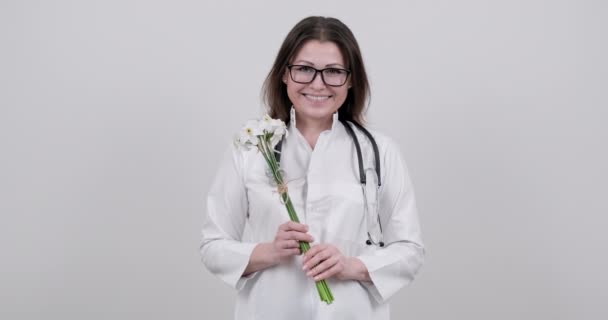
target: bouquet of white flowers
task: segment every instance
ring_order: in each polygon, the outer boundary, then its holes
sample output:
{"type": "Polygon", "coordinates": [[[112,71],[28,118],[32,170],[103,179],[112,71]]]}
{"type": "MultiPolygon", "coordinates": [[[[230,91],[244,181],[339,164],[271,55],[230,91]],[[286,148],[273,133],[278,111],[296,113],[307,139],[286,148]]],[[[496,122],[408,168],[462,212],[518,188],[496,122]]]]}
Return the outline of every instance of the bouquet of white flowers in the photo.
{"type": "MultiPolygon", "coordinates": [[[[235,140],[235,144],[248,150],[256,146],[264,157],[269,167],[277,186],[281,201],[285,206],[292,221],[300,223],[288,193],[288,189],[283,177],[279,164],[276,159],[274,149],[281,140],[283,136],[287,136],[287,129],[285,123],[278,119],[272,119],[269,115],[265,115],[261,120],[251,120],[247,122],[235,140]]],[[[330,305],[334,299],[332,294],[325,280],[315,282],[320,296],[320,299],[330,305]]],[[[301,241],[299,243],[302,253],[307,252],[310,248],[309,243],[301,241]]]]}

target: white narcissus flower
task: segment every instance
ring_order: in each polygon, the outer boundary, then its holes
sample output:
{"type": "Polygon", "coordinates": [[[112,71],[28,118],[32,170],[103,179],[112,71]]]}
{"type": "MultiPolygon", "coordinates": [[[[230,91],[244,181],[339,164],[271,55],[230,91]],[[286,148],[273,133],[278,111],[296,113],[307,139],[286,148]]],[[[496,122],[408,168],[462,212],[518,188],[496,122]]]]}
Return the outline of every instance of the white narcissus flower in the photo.
{"type": "Polygon", "coordinates": [[[273,119],[267,114],[259,120],[248,120],[235,139],[235,144],[247,150],[253,147],[257,147],[259,143],[259,136],[266,140],[271,148],[274,148],[278,143],[287,133],[287,128],[284,122],[279,119],[273,119]]]}
{"type": "Polygon", "coordinates": [[[258,142],[258,136],[263,134],[263,130],[261,130],[259,121],[255,120],[249,120],[242,129],[239,134],[238,141],[244,146],[257,146],[258,142]]]}
{"type": "Polygon", "coordinates": [[[259,121],[260,123],[260,129],[266,132],[267,133],[272,133],[274,130],[274,122],[272,118],[267,114],[262,117],[263,118],[259,121]]]}
{"type": "Polygon", "coordinates": [[[277,132],[282,135],[286,133],[286,130],[287,128],[285,124],[282,120],[278,119],[272,119],[272,123],[274,130],[275,133],[278,133],[277,132]]]}
{"type": "Polygon", "coordinates": [[[273,150],[275,148],[277,144],[281,141],[282,137],[282,136],[274,134],[270,139],[270,146],[273,150]]]}
{"type": "Polygon", "coordinates": [[[272,149],[273,147],[273,150],[278,143],[285,136],[287,136],[287,131],[288,133],[286,126],[283,121],[277,119],[273,121],[275,122],[274,126],[274,129],[272,137],[270,141],[272,149]]]}

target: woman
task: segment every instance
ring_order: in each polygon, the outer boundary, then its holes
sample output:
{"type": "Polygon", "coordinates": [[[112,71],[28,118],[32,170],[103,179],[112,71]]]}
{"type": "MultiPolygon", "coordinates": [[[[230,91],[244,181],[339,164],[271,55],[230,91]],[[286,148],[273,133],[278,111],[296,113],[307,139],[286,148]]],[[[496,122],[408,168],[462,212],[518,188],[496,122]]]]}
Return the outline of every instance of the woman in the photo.
{"type": "Polygon", "coordinates": [[[271,117],[283,119],[288,125],[288,134],[281,143],[281,166],[288,184],[289,193],[302,223],[291,222],[276,190],[267,174],[266,164],[260,153],[232,148],[222,165],[208,195],[207,212],[203,225],[202,260],[208,269],[238,291],[235,319],[389,319],[388,299],[413,279],[423,261],[424,253],[412,185],[395,142],[376,132],[372,133],[378,149],[380,176],[376,172],[374,148],[371,141],[354,126],[361,150],[365,176],[373,182],[362,188],[358,157],[354,141],[348,130],[351,123],[362,123],[364,110],[369,94],[369,85],[358,45],[350,29],[336,18],[310,17],[298,23],[286,37],[264,85],[264,93],[271,117]],[[314,282],[325,278],[336,300],[330,306],[320,301],[314,282]],[[308,241],[312,248],[302,256],[297,241],[308,241]]]}

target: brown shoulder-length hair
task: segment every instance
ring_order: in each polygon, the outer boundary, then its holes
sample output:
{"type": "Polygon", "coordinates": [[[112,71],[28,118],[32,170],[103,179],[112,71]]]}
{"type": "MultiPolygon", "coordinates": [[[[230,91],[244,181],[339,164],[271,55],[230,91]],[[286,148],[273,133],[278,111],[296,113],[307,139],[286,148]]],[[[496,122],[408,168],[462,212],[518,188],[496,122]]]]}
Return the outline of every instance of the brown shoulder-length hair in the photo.
{"type": "Polygon", "coordinates": [[[287,123],[289,122],[289,112],[292,104],[287,94],[286,85],[282,80],[288,65],[306,42],[310,40],[327,41],[335,43],[340,50],[345,62],[345,66],[350,72],[350,82],[351,86],[344,104],[338,109],[339,119],[355,121],[363,125],[364,119],[363,115],[370,96],[370,88],[359,45],[350,29],[338,19],[328,17],[310,16],[298,22],[288,34],[280,48],[274,63],[264,83],[262,90],[262,95],[271,117],[280,119],[287,123]]]}

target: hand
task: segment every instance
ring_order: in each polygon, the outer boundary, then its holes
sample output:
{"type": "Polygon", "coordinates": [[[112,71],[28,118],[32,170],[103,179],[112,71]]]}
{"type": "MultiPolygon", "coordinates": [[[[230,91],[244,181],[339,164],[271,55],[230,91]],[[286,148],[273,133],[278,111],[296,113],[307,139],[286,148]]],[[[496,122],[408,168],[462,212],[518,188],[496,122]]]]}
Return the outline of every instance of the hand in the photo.
{"type": "Polygon", "coordinates": [[[313,247],[304,255],[303,262],[303,270],[316,281],[327,279],[333,276],[340,280],[372,281],[367,268],[361,260],[355,257],[345,257],[338,248],[330,244],[321,244],[313,247]]]}
{"type": "Polygon", "coordinates": [[[335,276],[339,279],[343,280],[346,279],[346,268],[348,259],[344,256],[338,248],[330,244],[322,244],[311,247],[304,255],[303,262],[303,270],[306,272],[307,276],[313,277],[315,281],[323,280],[335,276]]]}
{"type": "Polygon", "coordinates": [[[279,226],[275,238],[272,242],[266,242],[258,244],[253,250],[248,263],[242,275],[247,276],[255,272],[271,267],[280,263],[284,258],[300,254],[299,241],[312,242],[314,239],[307,233],[308,229],[306,225],[289,221],[279,226]]]}
{"type": "Polygon", "coordinates": [[[286,257],[293,256],[301,254],[299,241],[304,241],[310,243],[314,241],[313,237],[306,233],[308,230],[308,226],[300,223],[290,221],[280,225],[278,229],[274,240],[272,243],[274,254],[277,259],[277,263],[282,259],[286,257]]]}

